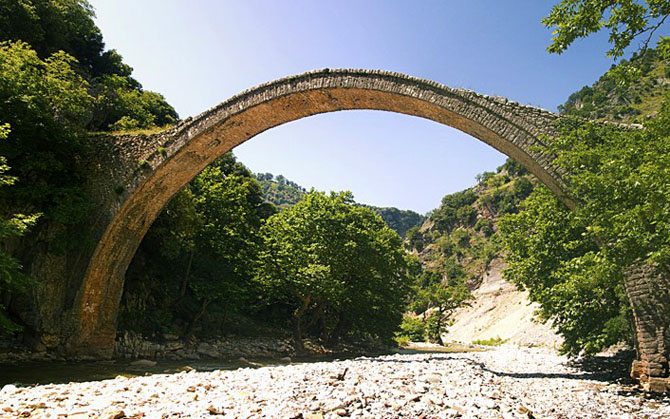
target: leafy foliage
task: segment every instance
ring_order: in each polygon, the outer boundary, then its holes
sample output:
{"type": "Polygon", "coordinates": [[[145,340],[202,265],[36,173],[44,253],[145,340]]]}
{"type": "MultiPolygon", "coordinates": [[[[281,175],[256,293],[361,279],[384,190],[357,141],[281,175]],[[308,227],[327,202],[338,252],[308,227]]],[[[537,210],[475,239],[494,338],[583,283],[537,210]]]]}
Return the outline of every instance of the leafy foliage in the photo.
{"type": "Polygon", "coordinates": [[[13,0],[0,0],[0,41],[21,42],[28,45],[40,59],[46,59],[54,54],[69,57],[68,66],[86,81],[88,93],[95,99],[88,104],[86,118],[79,122],[90,131],[147,128],[174,123],[178,120],[178,115],[160,94],[144,91],[140,83],[131,77],[132,68],[123,62],[121,56],[114,50],[106,50],[101,33],[93,21],[94,13],[90,4],[84,0],[47,0],[43,1],[23,0],[18,2],[13,0]]]}
{"type": "MultiPolygon", "coordinates": [[[[22,273],[22,268],[18,261],[0,248],[0,295],[11,292],[25,292],[31,281],[22,273]]],[[[35,222],[39,215],[26,216],[21,214],[17,214],[9,218],[0,218],[0,240],[5,240],[9,238],[22,235],[35,222]]],[[[22,329],[15,323],[10,319],[5,310],[5,308],[0,299],[0,333],[5,332],[12,332],[22,329]]],[[[9,169],[3,156],[0,156],[0,187],[4,187],[9,186],[15,183],[16,178],[5,174],[9,169]]],[[[0,127],[0,141],[6,139],[10,127],[6,124],[0,127]]]]}
{"type": "Polygon", "coordinates": [[[544,319],[554,318],[553,325],[564,338],[563,351],[574,355],[584,350],[593,354],[606,346],[625,340],[630,340],[630,330],[627,325],[627,300],[621,287],[621,276],[612,276],[615,272],[610,269],[598,272],[596,255],[598,251],[598,244],[586,235],[586,225],[561,203],[557,199],[553,193],[542,186],[523,205],[523,210],[517,215],[509,215],[501,221],[500,225],[504,246],[507,251],[505,259],[508,265],[504,272],[505,277],[529,292],[530,299],[540,304],[540,314],[544,319]],[[624,325],[623,329],[612,329],[612,325],[624,325]]]}
{"type": "Polygon", "coordinates": [[[396,333],[396,338],[404,338],[403,341],[410,342],[420,342],[424,340],[426,328],[425,321],[419,316],[408,314],[404,314],[402,322],[400,326],[400,331],[396,333]]]}
{"type": "Polygon", "coordinates": [[[587,119],[629,122],[645,122],[648,118],[657,114],[661,106],[665,94],[669,91],[670,79],[670,62],[657,51],[651,49],[642,55],[634,53],[630,61],[624,60],[618,65],[613,67],[591,86],[586,86],[571,95],[564,105],[559,106],[559,111],[563,114],[583,117],[587,119]],[[626,72],[633,73],[626,76],[626,72]]]}
{"type": "Polygon", "coordinates": [[[147,331],[153,331],[167,326],[172,318],[180,330],[168,330],[191,336],[202,321],[223,320],[258,298],[253,281],[255,267],[261,241],[260,230],[263,220],[275,211],[263,201],[259,186],[249,171],[229,152],[207,168],[191,182],[187,188],[175,197],[155,222],[143,242],[128,272],[123,307],[121,316],[122,326],[147,331]],[[152,302],[140,304],[144,297],[152,302]],[[215,315],[207,316],[213,310],[215,315]]]}
{"type": "Polygon", "coordinates": [[[45,213],[45,217],[66,224],[80,220],[86,209],[85,198],[80,187],[82,179],[76,169],[78,165],[77,156],[82,152],[85,134],[83,127],[90,115],[93,99],[88,93],[88,83],[72,69],[73,58],[62,52],[58,52],[43,60],[25,42],[0,44],[0,114],[5,122],[12,126],[12,132],[0,146],[0,150],[12,167],[12,174],[20,178],[15,187],[3,193],[3,201],[14,208],[22,208],[30,211],[36,208],[45,213]]]}
{"type": "MultiPolygon", "coordinates": [[[[290,180],[281,175],[275,176],[270,173],[258,173],[256,177],[261,186],[264,198],[282,210],[294,205],[302,199],[307,192],[305,188],[290,180]]],[[[400,236],[404,238],[408,230],[419,225],[424,221],[425,217],[411,210],[401,210],[394,207],[380,207],[365,205],[370,208],[381,217],[389,227],[397,232],[400,236]]]]}
{"type": "Polygon", "coordinates": [[[269,173],[259,174],[255,175],[261,187],[263,197],[268,201],[275,205],[278,209],[283,210],[298,203],[306,193],[306,189],[294,182],[287,179],[283,176],[279,175],[275,178],[273,174],[269,173]]]}
{"type": "Polygon", "coordinates": [[[401,328],[396,337],[402,340],[421,341],[426,340],[443,345],[442,335],[451,322],[451,318],[455,310],[467,304],[472,296],[465,282],[466,274],[463,268],[452,259],[443,259],[438,263],[425,266],[417,256],[409,256],[410,270],[414,279],[412,298],[409,307],[413,314],[405,315],[401,328]]]}
{"type": "Polygon", "coordinates": [[[582,350],[590,353],[621,340],[632,340],[629,309],[622,282],[626,270],[638,262],[657,264],[666,268],[670,267],[670,225],[667,218],[670,213],[670,107],[667,103],[662,106],[660,115],[643,130],[622,130],[611,126],[573,120],[564,123],[560,139],[554,143],[553,150],[558,156],[557,163],[568,170],[571,194],[578,204],[577,210],[570,212],[544,188],[537,190],[524,205],[524,211],[505,219],[501,226],[509,253],[506,277],[529,289],[532,300],[540,302],[544,317],[554,317],[556,326],[566,340],[563,350],[569,353],[577,353],[582,350]]]}
{"type": "Polygon", "coordinates": [[[407,248],[417,252],[426,266],[433,266],[437,264],[449,263],[461,266],[466,274],[466,281],[471,288],[475,288],[492,260],[499,255],[501,250],[496,232],[498,219],[505,214],[518,212],[519,204],[535,189],[527,170],[509,158],[496,172],[486,172],[478,176],[478,185],[464,191],[445,196],[440,207],[432,212],[422,227],[416,227],[408,230],[406,244],[407,248]]]}
{"type": "Polygon", "coordinates": [[[476,345],[491,346],[499,346],[505,344],[510,339],[503,339],[498,336],[496,338],[482,339],[472,340],[472,344],[476,345]]]}
{"type": "Polygon", "coordinates": [[[411,210],[403,210],[393,207],[378,207],[365,205],[373,210],[377,214],[381,216],[381,217],[388,226],[399,234],[402,238],[406,237],[408,230],[421,225],[425,219],[425,217],[411,210]]]}
{"type": "Polygon", "coordinates": [[[627,48],[635,38],[645,37],[642,48],[646,48],[654,33],[665,21],[670,12],[670,2],[666,0],[646,0],[642,1],[628,0],[613,1],[607,0],[564,0],[555,5],[548,16],[543,19],[542,23],[548,27],[554,27],[552,42],[547,51],[554,53],[563,53],[576,39],[586,37],[603,29],[609,31],[609,41],[612,45],[607,54],[612,57],[617,58],[622,56],[627,48]]]}
{"type": "Polygon", "coordinates": [[[389,340],[401,321],[403,306],[409,290],[404,254],[399,236],[385,225],[379,216],[369,209],[354,205],[352,195],[346,192],[328,195],[311,191],[297,204],[269,218],[262,230],[265,241],[265,250],[261,255],[258,279],[273,299],[291,307],[294,338],[299,348],[302,344],[303,330],[313,328],[318,330],[317,336],[330,340],[346,336],[371,336],[389,340]]]}
{"type": "MultiPolygon", "coordinates": [[[[477,185],[472,188],[445,196],[440,207],[432,212],[422,226],[408,229],[405,245],[412,253],[413,275],[415,282],[410,308],[416,314],[420,314],[425,331],[425,338],[433,342],[442,343],[441,336],[451,322],[451,317],[456,309],[468,304],[472,290],[477,288],[491,261],[501,256],[502,250],[497,231],[498,220],[504,215],[518,212],[520,204],[536,187],[527,170],[509,158],[496,172],[485,172],[477,176],[477,185]]],[[[409,335],[400,333],[400,339],[409,339],[409,335]]]]}

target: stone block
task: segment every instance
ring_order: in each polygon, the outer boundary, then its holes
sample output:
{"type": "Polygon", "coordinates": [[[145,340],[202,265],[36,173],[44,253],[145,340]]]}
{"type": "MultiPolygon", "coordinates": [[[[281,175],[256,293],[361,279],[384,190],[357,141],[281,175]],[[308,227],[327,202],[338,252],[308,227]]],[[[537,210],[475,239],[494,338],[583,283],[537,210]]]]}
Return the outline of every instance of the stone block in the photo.
{"type": "Polygon", "coordinates": [[[658,393],[666,392],[668,389],[668,385],[669,383],[668,378],[664,378],[650,377],[646,383],[642,383],[643,389],[646,391],[658,393]]]}

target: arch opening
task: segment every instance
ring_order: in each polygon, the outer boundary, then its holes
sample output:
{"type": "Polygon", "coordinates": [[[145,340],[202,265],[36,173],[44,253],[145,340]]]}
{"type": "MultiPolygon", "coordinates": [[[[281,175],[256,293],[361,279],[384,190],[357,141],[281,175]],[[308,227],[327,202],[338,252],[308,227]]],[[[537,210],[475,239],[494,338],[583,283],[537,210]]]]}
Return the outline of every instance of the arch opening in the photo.
{"type": "Polygon", "coordinates": [[[236,147],[231,151],[251,172],[279,174],[302,186],[323,191],[351,190],[357,202],[380,207],[392,207],[424,214],[436,208],[445,194],[456,192],[473,186],[477,175],[502,165],[507,157],[493,148],[456,129],[417,117],[381,111],[359,110],[355,111],[334,112],[308,117],[275,127],[236,147]]]}

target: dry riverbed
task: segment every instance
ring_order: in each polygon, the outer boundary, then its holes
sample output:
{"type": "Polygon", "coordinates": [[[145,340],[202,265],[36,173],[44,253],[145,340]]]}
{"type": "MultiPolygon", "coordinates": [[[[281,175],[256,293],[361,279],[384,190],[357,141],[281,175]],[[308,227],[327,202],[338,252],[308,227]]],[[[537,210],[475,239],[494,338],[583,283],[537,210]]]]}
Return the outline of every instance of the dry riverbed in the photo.
{"type": "Polygon", "coordinates": [[[615,383],[607,372],[587,370],[573,366],[565,358],[543,349],[521,349],[505,345],[488,352],[399,354],[337,361],[208,372],[193,371],[90,382],[24,387],[5,386],[0,392],[0,417],[105,418],[137,417],[158,418],[213,417],[247,418],[258,417],[281,418],[328,418],[351,417],[386,418],[450,418],[666,418],[670,417],[670,399],[664,396],[652,396],[641,393],[630,383],[615,383]]]}

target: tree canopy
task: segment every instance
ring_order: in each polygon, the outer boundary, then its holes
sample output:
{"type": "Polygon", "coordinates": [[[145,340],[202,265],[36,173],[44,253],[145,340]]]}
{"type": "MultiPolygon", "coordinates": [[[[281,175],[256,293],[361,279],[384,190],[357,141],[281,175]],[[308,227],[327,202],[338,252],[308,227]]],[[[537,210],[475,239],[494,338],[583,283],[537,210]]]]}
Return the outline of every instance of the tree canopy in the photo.
{"type": "MultiPolygon", "coordinates": [[[[5,292],[24,292],[31,282],[27,276],[23,273],[21,264],[12,256],[0,248],[0,293],[5,292]]],[[[37,214],[28,216],[21,214],[16,214],[8,218],[4,218],[0,217],[0,240],[5,240],[22,235],[36,220],[40,216],[37,214]]],[[[0,332],[7,331],[11,332],[20,330],[20,326],[13,322],[6,313],[5,308],[2,301],[0,301],[0,332]]],[[[12,185],[16,182],[16,178],[7,174],[8,168],[5,156],[0,156],[0,187],[6,187],[12,185]]],[[[5,140],[9,132],[9,124],[0,125],[0,141],[5,140]]]]}
{"type": "Polygon", "coordinates": [[[577,205],[575,211],[569,211],[545,188],[537,189],[524,204],[522,212],[505,218],[501,224],[509,266],[504,275],[511,280],[529,290],[531,299],[540,303],[545,317],[554,317],[557,328],[566,339],[563,350],[573,354],[584,350],[590,353],[621,340],[632,340],[631,318],[622,278],[630,267],[638,263],[658,265],[670,273],[670,159],[670,106],[666,100],[659,116],[647,124],[645,129],[636,130],[572,119],[565,120],[561,126],[562,134],[552,147],[557,163],[569,173],[569,190],[577,205]]]}
{"type": "Polygon", "coordinates": [[[670,12],[670,0],[621,0],[617,1],[605,0],[563,0],[553,7],[549,15],[542,19],[542,23],[546,26],[554,29],[552,41],[547,50],[552,53],[562,53],[576,40],[590,35],[604,29],[609,32],[609,40],[611,47],[607,52],[608,56],[615,58],[623,56],[627,47],[637,38],[642,38],[640,49],[646,49],[656,32],[665,22],[670,12]]]}
{"type": "Polygon", "coordinates": [[[295,341],[300,347],[304,329],[319,328],[319,336],[329,339],[350,335],[371,336],[390,339],[400,321],[409,288],[407,267],[400,237],[393,231],[370,209],[354,205],[352,195],[348,192],[327,194],[311,191],[297,204],[269,218],[262,230],[266,248],[261,254],[258,278],[272,298],[289,305],[292,311],[292,322],[295,341]]]}

